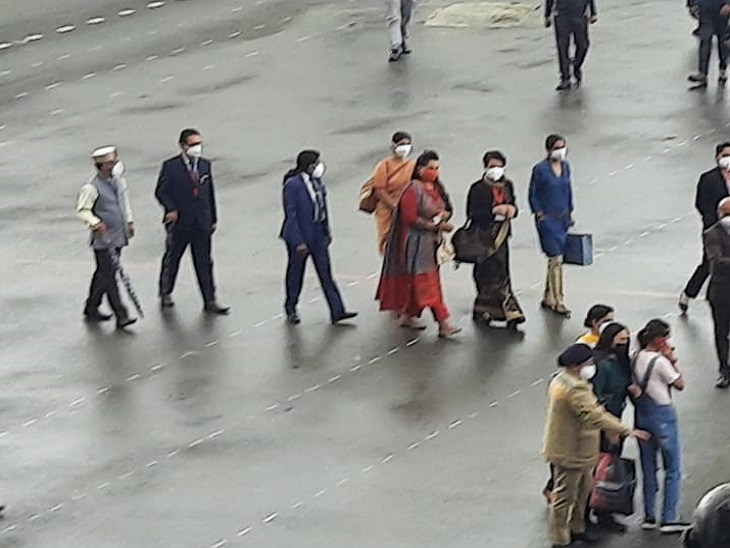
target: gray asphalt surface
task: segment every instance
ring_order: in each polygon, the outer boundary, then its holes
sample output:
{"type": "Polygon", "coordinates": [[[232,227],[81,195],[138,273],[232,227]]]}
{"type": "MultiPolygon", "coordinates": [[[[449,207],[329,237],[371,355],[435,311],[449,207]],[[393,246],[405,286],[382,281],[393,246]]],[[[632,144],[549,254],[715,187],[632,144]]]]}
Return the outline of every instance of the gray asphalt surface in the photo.
{"type": "MultiPolygon", "coordinates": [[[[0,273],[0,381],[0,495],[9,508],[0,524],[1,547],[277,547],[546,546],[546,509],[540,495],[547,469],[540,457],[546,387],[558,352],[582,332],[582,314],[594,302],[608,302],[635,332],[651,317],[669,317],[689,385],[677,398],[685,447],[684,514],[713,485],[730,479],[728,396],[712,388],[716,368],[708,306],[698,300],[685,321],[676,317],[676,297],[700,256],[699,221],[692,209],[696,176],[712,165],[714,144],[727,137],[729,121],[723,89],[689,94],[683,79],[694,67],[697,48],[681,5],[651,0],[601,2],[582,90],[556,96],[557,73],[552,33],[535,25],[499,31],[424,28],[421,21],[442,2],[422,3],[411,41],[416,53],[398,64],[386,64],[387,37],[378,0],[191,0],[160,3],[77,0],[0,1],[0,190],[0,273]],[[538,311],[544,265],[527,211],[516,220],[512,245],[513,282],[529,318],[522,337],[473,327],[469,318],[473,292],[469,268],[443,270],[447,300],[464,333],[456,342],[437,341],[434,327],[417,336],[394,327],[372,302],[379,266],[371,218],[355,212],[358,188],[385,153],[391,132],[404,128],[414,133],[417,149],[436,148],[442,155],[442,171],[462,220],[465,191],[481,173],[480,154],[493,146],[505,151],[524,211],[530,167],[542,157],[542,139],[552,131],[567,135],[574,172],[578,229],[594,233],[596,264],[567,270],[567,295],[574,319],[560,321],[538,311]],[[230,318],[205,319],[188,259],[181,272],[174,313],[165,319],[155,307],[156,280],[163,243],[160,210],[152,195],[159,163],[176,152],[177,134],[186,125],[200,128],[213,164],[221,213],[214,254],[220,298],[234,307],[230,318]],[[84,230],[73,214],[77,190],[93,172],[87,152],[110,141],[118,145],[127,169],[138,233],[123,258],[149,314],[127,335],[84,325],[80,313],[93,266],[84,230]],[[332,327],[314,279],[309,278],[297,329],[284,325],[281,314],[285,252],[279,240],[281,177],[300,148],[320,148],[326,163],[335,234],[333,260],[348,306],[362,313],[353,327],[332,327]]],[[[675,546],[678,541],[639,531],[637,513],[626,536],[606,539],[605,546],[675,546]]]]}

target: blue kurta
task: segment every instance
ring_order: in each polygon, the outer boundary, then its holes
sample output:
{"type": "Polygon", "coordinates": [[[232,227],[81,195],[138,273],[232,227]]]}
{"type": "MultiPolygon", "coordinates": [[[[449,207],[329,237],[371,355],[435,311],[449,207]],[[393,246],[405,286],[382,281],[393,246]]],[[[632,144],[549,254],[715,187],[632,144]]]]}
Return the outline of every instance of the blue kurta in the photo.
{"type": "Polygon", "coordinates": [[[555,175],[548,160],[544,160],[533,167],[529,188],[529,204],[533,214],[539,212],[544,214],[543,220],[535,220],[542,250],[548,257],[563,256],[568,230],[570,228],[573,206],[570,173],[570,166],[566,161],[562,161],[562,175],[559,177],[555,175]]]}

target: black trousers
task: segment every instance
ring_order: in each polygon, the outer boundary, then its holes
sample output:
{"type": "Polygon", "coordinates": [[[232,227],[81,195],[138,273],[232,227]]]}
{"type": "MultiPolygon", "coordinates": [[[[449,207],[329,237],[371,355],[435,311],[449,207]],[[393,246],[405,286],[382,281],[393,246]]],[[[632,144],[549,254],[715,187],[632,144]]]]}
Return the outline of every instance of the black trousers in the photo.
{"type": "Polygon", "coordinates": [[[721,70],[727,69],[727,51],[724,41],[727,35],[727,29],[728,19],[718,14],[717,16],[701,16],[700,23],[699,72],[706,75],[708,72],[713,36],[717,41],[719,61],[719,66],[721,70]]]}
{"type": "Polygon", "coordinates": [[[166,248],[162,259],[159,283],[159,296],[171,295],[175,286],[181,259],[189,245],[191,247],[193,262],[200,290],[206,304],[215,302],[215,287],[213,279],[213,262],[211,256],[211,232],[196,228],[186,229],[167,227],[166,248]]]}
{"type": "Polygon", "coordinates": [[[686,296],[693,299],[697,297],[700,292],[710,273],[710,269],[709,260],[705,252],[703,251],[702,261],[696,268],[689,280],[684,290],[686,296]]]}
{"type": "Polygon", "coordinates": [[[587,55],[589,46],[588,27],[589,23],[587,17],[570,17],[557,15],[554,22],[561,81],[566,82],[571,80],[571,63],[573,67],[573,73],[577,79],[582,79],[582,73],[581,69],[587,55]],[[571,62],[570,50],[571,36],[575,45],[575,54],[571,62]]]}
{"type": "Polygon", "coordinates": [[[719,371],[722,376],[730,377],[730,367],[728,363],[729,344],[728,337],[730,334],[730,300],[725,299],[710,299],[710,303],[712,312],[714,327],[715,345],[719,363],[719,371]]]}
{"type": "MultiPolygon", "coordinates": [[[[96,312],[102,301],[105,295],[117,319],[126,319],[128,316],[128,311],[122,302],[112,261],[108,250],[94,250],[96,268],[92,277],[89,291],[89,295],[85,305],[85,313],[92,313],[96,312]]],[[[117,249],[117,253],[121,253],[121,249],[117,249]]]]}

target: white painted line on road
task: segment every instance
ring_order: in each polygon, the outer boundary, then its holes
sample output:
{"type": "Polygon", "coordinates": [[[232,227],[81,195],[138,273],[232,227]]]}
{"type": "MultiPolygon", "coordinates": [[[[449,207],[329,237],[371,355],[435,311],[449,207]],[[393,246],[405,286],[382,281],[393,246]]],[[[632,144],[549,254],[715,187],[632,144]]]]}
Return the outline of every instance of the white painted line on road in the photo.
{"type": "Polygon", "coordinates": [[[211,45],[214,41],[213,39],[209,39],[204,41],[199,45],[203,46],[206,46],[211,45]]]}
{"type": "Polygon", "coordinates": [[[489,408],[493,408],[497,406],[499,402],[498,401],[494,401],[489,404],[489,408]]]}
{"type": "Polygon", "coordinates": [[[381,462],[384,464],[389,462],[394,458],[394,454],[390,454],[383,458],[381,462]]]}
{"type": "Polygon", "coordinates": [[[314,494],[314,498],[318,498],[322,496],[326,493],[326,490],[323,489],[314,494]]]}
{"type": "Polygon", "coordinates": [[[406,347],[410,347],[418,343],[420,339],[419,338],[415,338],[406,342],[406,347]]]}
{"type": "Polygon", "coordinates": [[[408,452],[409,451],[413,450],[420,446],[420,442],[417,441],[412,443],[407,447],[408,452]]]}
{"type": "Polygon", "coordinates": [[[146,467],[149,468],[156,466],[158,463],[158,461],[154,460],[146,464],[146,467]]]}
{"type": "Polygon", "coordinates": [[[206,437],[209,439],[214,439],[219,436],[225,432],[225,429],[220,429],[211,433],[206,437]]]}
{"type": "Polygon", "coordinates": [[[298,400],[303,395],[299,394],[295,394],[293,395],[288,397],[287,400],[289,402],[298,400]]]}
{"type": "Polygon", "coordinates": [[[256,26],[255,26],[253,30],[257,31],[258,30],[262,30],[266,28],[266,26],[265,24],[261,24],[256,26]]]}
{"type": "Polygon", "coordinates": [[[69,59],[72,56],[69,54],[64,54],[57,57],[57,61],[61,61],[69,59]]]}
{"type": "Polygon", "coordinates": [[[448,428],[451,429],[455,428],[462,424],[462,420],[461,419],[457,419],[448,425],[448,428]]]}
{"type": "Polygon", "coordinates": [[[321,299],[318,297],[314,297],[308,301],[310,302],[308,303],[314,303],[319,301],[321,299]]]}
{"type": "Polygon", "coordinates": [[[511,399],[517,396],[522,392],[519,389],[510,394],[509,395],[508,397],[511,399]]]}
{"type": "Polygon", "coordinates": [[[291,21],[292,19],[292,17],[287,16],[280,20],[281,23],[287,23],[291,21]]]}
{"type": "Polygon", "coordinates": [[[107,482],[100,484],[97,488],[98,490],[102,490],[107,488],[111,485],[110,484],[109,482],[107,482]]]}
{"type": "Polygon", "coordinates": [[[425,439],[428,441],[430,441],[434,439],[439,436],[440,432],[437,430],[428,435],[425,439]]]}
{"type": "Polygon", "coordinates": [[[39,518],[40,518],[40,515],[38,514],[34,514],[30,516],[29,515],[28,521],[34,521],[39,518]]]}
{"type": "Polygon", "coordinates": [[[102,49],[103,49],[103,45],[97,45],[90,48],[89,47],[89,52],[93,52],[98,51],[102,49]]]}
{"type": "Polygon", "coordinates": [[[43,34],[32,34],[27,36],[20,41],[21,46],[22,45],[41,40],[44,36],[43,34]]]}
{"type": "Polygon", "coordinates": [[[15,95],[15,99],[21,99],[26,97],[29,95],[28,92],[22,92],[15,95]]]}
{"type": "Polygon", "coordinates": [[[147,57],[146,56],[146,61],[152,61],[157,59],[160,57],[157,55],[151,55],[147,57]]]}
{"type": "Polygon", "coordinates": [[[131,382],[139,379],[140,377],[141,376],[137,373],[135,373],[126,378],[126,382],[131,382]]]}
{"type": "Polygon", "coordinates": [[[12,71],[8,69],[9,70],[4,70],[0,71],[0,77],[3,77],[11,74],[12,71]]]}
{"type": "Polygon", "coordinates": [[[362,366],[360,364],[356,364],[350,368],[350,371],[353,372],[360,370],[362,366]]]}
{"type": "Polygon", "coordinates": [[[154,1],[149,3],[145,6],[149,9],[156,9],[162,7],[167,3],[163,1],[154,1]]]}
{"type": "Polygon", "coordinates": [[[62,34],[74,31],[77,28],[73,25],[67,25],[59,27],[56,30],[57,33],[62,34]]]}
{"type": "Polygon", "coordinates": [[[273,404],[265,408],[265,411],[270,412],[268,411],[272,411],[278,408],[279,406],[278,402],[277,404],[273,404]]]}
{"type": "Polygon", "coordinates": [[[188,351],[184,353],[180,356],[180,358],[181,360],[190,357],[199,355],[200,354],[196,351],[188,351]]]}
{"type": "Polygon", "coordinates": [[[320,386],[322,385],[319,384],[315,385],[306,389],[305,392],[306,393],[310,393],[315,391],[322,387],[320,386]]]}
{"type": "Polygon", "coordinates": [[[186,49],[185,47],[181,47],[176,49],[171,52],[171,55],[177,55],[186,51],[186,49]]]}
{"type": "Polygon", "coordinates": [[[624,167],[625,170],[629,170],[633,168],[635,164],[633,162],[628,164],[624,167]]]}
{"type": "Polygon", "coordinates": [[[127,66],[126,64],[122,63],[113,67],[112,71],[116,71],[125,69],[127,66]]]}
{"type": "Polygon", "coordinates": [[[677,147],[681,147],[685,146],[688,142],[687,140],[680,141],[682,142],[677,143],[677,147]]]}
{"type": "Polygon", "coordinates": [[[251,527],[246,527],[238,532],[236,536],[240,537],[244,536],[249,533],[252,529],[251,527]]]}
{"type": "Polygon", "coordinates": [[[65,109],[59,108],[52,111],[51,110],[51,115],[54,116],[56,116],[61,114],[65,111],[63,110],[65,109]]]}
{"type": "Polygon", "coordinates": [[[167,76],[167,77],[160,79],[159,82],[161,84],[167,83],[175,78],[174,76],[167,76]]]}
{"type": "Polygon", "coordinates": [[[123,92],[118,91],[110,94],[111,99],[112,98],[115,98],[120,96],[123,95],[123,92]]]}
{"type": "Polygon", "coordinates": [[[88,73],[81,78],[82,81],[85,80],[92,78],[96,76],[96,73],[92,72],[90,73],[88,73]]]}
{"type": "Polygon", "coordinates": [[[643,238],[650,234],[650,232],[649,231],[645,231],[639,234],[640,239],[641,238],[643,238]]]}
{"type": "Polygon", "coordinates": [[[362,469],[362,473],[364,474],[368,473],[373,470],[374,466],[372,465],[368,465],[370,466],[367,466],[362,469]]]}
{"type": "Polygon", "coordinates": [[[258,322],[253,326],[256,328],[260,327],[266,324],[270,320],[263,320],[258,322]]]}
{"type": "Polygon", "coordinates": [[[693,140],[695,141],[699,140],[702,136],[703,135],[699,134],[694,136],[693,135],[693,140]]]}
{"type": "Polygon", "coordinates": [[[10,48],[13,44],[9,42],[0,42],[0,51],[10,48]]]}
{"type": "Polygon", "coordinates": [[[24,423],[23,424],[24,427],[28,427],[33,425],[37,423],[39,421],[36,419],[32,419],[24,423]]]}
{"type": "Polygon", "coordinates": [[[388,357],[389,356],[391,356],[395,354],[399,351],[399,348],[397,347],[395,347],[391,349],[387,352],[388,357]]]}
{"type": "Polygon", "coordinates": [[[340,379],[341,377],[342,376],[338,374],[330,378],[327,382],[330,384],[340,379]]]}
{"type": "Polygon", "coordinates": [[[537,386],[543,383],[544,382],[544,378],[540,378],[532,382],[530,386],[533,387],[537,386]]]}
{"type": "Polygon", "coordinates": [[[650,161],[652,158],[652,156],[650,155],[647,156],[643,159],[646,161],[650,161]]]}
{"type": "Polygon", "coordinates": [[[303,42],[308,40],[312,37],[309,35],[305,35],[307,36],[303,36],[296,39],[297,42],[303,42]]]}
{"type": "Polygon", "coordinates": [[[226,545],[227,543],[228,542],[224,539],[212,545],[212,548],[220,548],[226,545]]]}
{"type": "Polygon", "coordinates": [[[614,176],[619,172],[615,171],[611,171],[610,173],[609,171],[609,176],[613,177],[614,176]]]}
{"type": "Polygon", "coordinates": [[[97,390],[97,395],[100,395],[105,393],[111,390],[111,387],[103,387],[98,389],[97,390]]]}
{"type": "Polygon", "coordinates": [[[11,525],[1,531],[2,534],[8,533],[13,531],[18,527],[16,526],[18,525],[14,524],[12,525],[11,525]]]}
{"type": "Polygon", "coordinates": [[[82,397],[83,398],[79,398],[69,404],[69,407],[74,407],[84,402],[84,398],[82,397]]]}
{"type": "Polygon", "coordinates": [[[58,504],[49,509],[49,512],[55,512],[59,510],[63,507],[63,504],[61,503],[58,504]]]}
{"type": "Polygon", "coordinates": [[[124,9],[120,11],[119,10],[118,14],[120,17],[124,17],[132,15],[137,11],[133,9],[124,9]]]}
{"type": "Polygon", "coordinates": [[[213,65],[207,65],[203,67],[203,70],[209,70],[213,68],[213,65]]]}
{"type": "Polygon", "coordinates": [[[274,512],[262,520],[263,524],[267,524],[273,521],[278,517],[278,513],[274,512]]]}
{"type": "Polygon", "coordinates": [[[107,20],[103,17],[98,16],[100,17],[95,17],[89,18],[86,22],[87,25],[96,25],[104,23],[107,20]]]}
{"type": "Polygon", "coordinates": [[[169,459],[172,458],[178,454],[179,454],[180,450],[179,449],[169,452],[165,457],[169,459]]]}
{"type": "Polygon", "coordinates": [[[259,54],[259,51],[256,50],[256,51],[251,52],[245,55],[245,58],[249,58],[260,55],[259,54]]]}
{"type": "Polygon", "coordinates": [[[345,284],[349,287],[353,287],[358,285],[360,283],[357,281],[352,281],[345,284]]]}
{"type": "Polygon", "coordinates": [[[349,482],[351,478],[347,477],[342,479],[337,482],[337,486],[340,487],[349,482]]]}
{"type": "Polygon", "coordinates": [[[156,364],[150,367],[150,370],[155,372],[160,370],[164,368],[165,367],[165,363],[158,363],[160,364],[156,364]]]}
{"type": "Polygon", "coordinates": [[[376,278],[379,277],[379,273],[375,272],[372,273],[367,275],[366,278],[367,280],[371,280],[376,278]]]}
{"type": "Polygon", "coordinates": [[[371,358],[368,362],[369,366],[378,362],[382,359],[380,356],[375,356],[377,357],[371,358]]]}
{"type": "Polygon", "coordinates": [[[58,413],[55,411],[50,411],[44,415],[44,418],[50,418],[56,415],[58,413]]]}
{"type": "Polygon", "coordinates": [[[134,471],[130,471],[123,474],[118,477],[119,480],[124,480],[130,477],[136,473],[134,471]]]}
{"type": "Polygon", "coordinates": [[[236,31],[228,35],[228,38],[231,39],[235,38],[241,35],[243,33],[240,31],[236,31]]]}
{"type": "Polygon", "coordinates": [[[207,343],[206,342],[204,346],[207,348],[210,348],[215,346],[219,344],[219,341],[217,340],[213,341],[211,341],[207,343]]]}
{"type": "Polygon", "coordinates": [[[239,6],[232,9],[232,13],[237,13],[243,10],[243,7],[241,6],[239,6]]]}
{"type": "Polygon", "coordinates": [[[204,441],[204,439],[200,438],[188,444],[188,448],[192,449],[193,448],[203,443],[204,441]]]}
{"type": "Polygon", "coordinates": [[[230,336],[231,338],[239,336],[243,331],[243,329],[239,329],[231,333],[230,336]]]}

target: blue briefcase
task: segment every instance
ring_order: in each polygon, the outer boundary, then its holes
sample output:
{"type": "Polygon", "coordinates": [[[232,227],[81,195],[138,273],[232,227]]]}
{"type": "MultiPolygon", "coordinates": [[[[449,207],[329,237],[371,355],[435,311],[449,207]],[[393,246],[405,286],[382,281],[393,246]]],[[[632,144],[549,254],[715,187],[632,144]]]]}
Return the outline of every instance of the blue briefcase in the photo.
{"type": "Polygon", "coordinates": [[[568,233],[567,237],[563,259],[563,263],[583,266],[587,266],[593,264],[593,249],[592,234],[568,233]]]}

